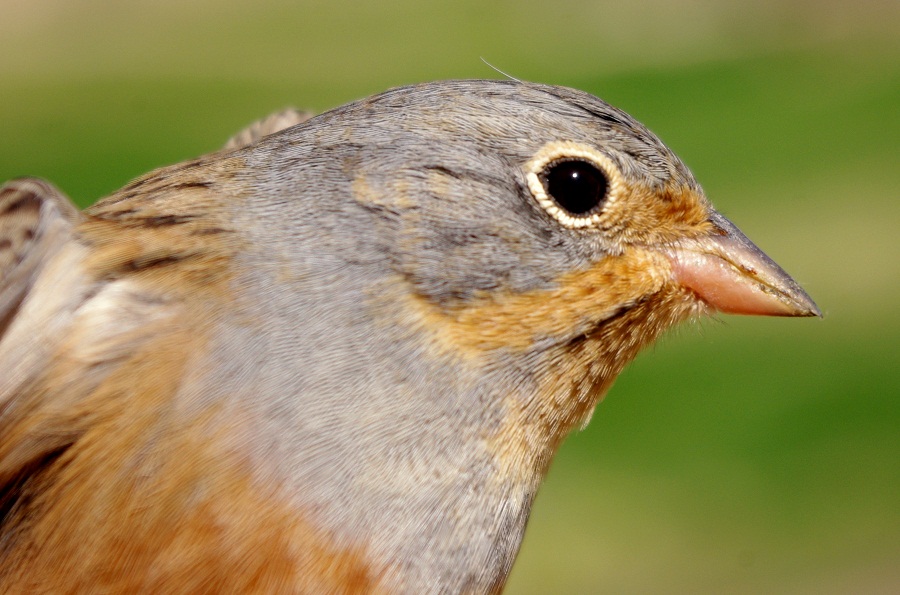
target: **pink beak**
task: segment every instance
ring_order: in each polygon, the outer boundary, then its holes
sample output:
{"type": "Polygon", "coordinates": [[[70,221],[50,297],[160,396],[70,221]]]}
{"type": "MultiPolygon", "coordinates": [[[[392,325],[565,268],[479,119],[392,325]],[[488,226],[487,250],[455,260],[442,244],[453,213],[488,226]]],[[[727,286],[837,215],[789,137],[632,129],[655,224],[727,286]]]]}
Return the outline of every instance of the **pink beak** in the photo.
{"type": "Polygon", "coordinates": [[[755,245],[735,226],[717,212],[710,220],[717,228],[712,234],[678,243],[667,249],[667,255],[673,264],[675,278],[680,284],[694,292],[699,299],[720,312],[735,314],[781,316],[823,316],[811,298],[790,276],[755,245]]]}

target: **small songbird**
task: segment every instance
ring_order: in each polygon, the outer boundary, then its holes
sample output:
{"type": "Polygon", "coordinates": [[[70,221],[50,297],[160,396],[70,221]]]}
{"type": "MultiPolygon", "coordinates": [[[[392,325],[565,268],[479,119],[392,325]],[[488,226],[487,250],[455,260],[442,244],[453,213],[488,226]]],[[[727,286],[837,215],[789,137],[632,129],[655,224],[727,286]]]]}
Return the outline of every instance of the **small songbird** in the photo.
{"type": "Polygon", "coordinates": [[[233,139],[229,148],[145,175],[81,213],[50,184],[34,179],[17,179],[0,188],[0,590],[4,593],[485,593],[501,591],[515,558],[539,484],[564,436],[586,421],[619,372],[639,351],[679,321],[711,312],[791,316],[819,315],[816,305],[794,281],[711,206],[685,164],[631,116],[582,91],[513,81],[447,81],[395,89],[308,119],[301,114],[278,116],[233,139]]]}

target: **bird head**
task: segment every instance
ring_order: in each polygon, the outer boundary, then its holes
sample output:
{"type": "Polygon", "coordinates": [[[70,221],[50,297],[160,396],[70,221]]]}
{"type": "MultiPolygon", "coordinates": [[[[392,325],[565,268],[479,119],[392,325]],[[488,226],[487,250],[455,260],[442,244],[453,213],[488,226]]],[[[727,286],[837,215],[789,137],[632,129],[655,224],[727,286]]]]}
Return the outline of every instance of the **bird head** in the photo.
{"type": "Polygon", "coordinates": [[[509,81],[456,81],[396,89],[322,115],[273,142],[292,143],[277,154],[295,159],[305,149],[304,163],[323,163],[320,179],[348,177],[352,208],[333,206],[350,222],[360,210],[368,214],[355,235],[378,245],[372,252],[388,253],[392,298],[403,304],[401,325],[411,325],[434,348],[500,373],[509,390],[522,393],[519,419],[549,419],[554,442],[588,414],[622,368],[643,347],[681,320],[711,312],[789,316],[819,315],[816,305],[794,281],[712,206],[686,165],[652,133],[626,113],[587,93],[570,89],[509,81]]]}

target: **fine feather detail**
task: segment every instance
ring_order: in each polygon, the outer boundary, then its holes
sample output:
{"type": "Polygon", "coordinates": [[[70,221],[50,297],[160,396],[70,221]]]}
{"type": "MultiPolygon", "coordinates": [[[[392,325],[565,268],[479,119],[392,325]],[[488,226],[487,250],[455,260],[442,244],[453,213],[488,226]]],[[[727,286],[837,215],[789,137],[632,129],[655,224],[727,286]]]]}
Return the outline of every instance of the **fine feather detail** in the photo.
{"type": "Polygon", "coordinates": [[[42,180],[31,178],[12,180],[0,187],[0,338],[44,264],[60,246],[68,240],[73,226],[79,218],[77,209],[66,196],[50,184],[42,180]]]}

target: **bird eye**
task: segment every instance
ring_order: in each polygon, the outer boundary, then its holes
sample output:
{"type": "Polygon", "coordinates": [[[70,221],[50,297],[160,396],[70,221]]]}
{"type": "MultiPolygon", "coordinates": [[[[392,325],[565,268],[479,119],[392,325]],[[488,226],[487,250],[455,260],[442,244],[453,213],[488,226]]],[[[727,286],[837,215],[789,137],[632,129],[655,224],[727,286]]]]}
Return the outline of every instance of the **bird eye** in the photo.
{"type": "Polygon", "coordinates": [[[617,164],[607,155],[590,146],[570,141],[551,141],[541,148],[524,166],[528,187],[537,203],[560,224],[571,229],[603,228],[607,223],[609,210],[623,192],[624,182],[617,164]]]}
{"type": "Polygon", "coordinates": [[[561,208],[569,214],[575,216],[584,216],[596,210],[605,200],[609,186],[609,182],[605,174],[593,164],[582,160],[564,160],[552,163],[548,166],[542,176],[547,195],[561,208]]]}

